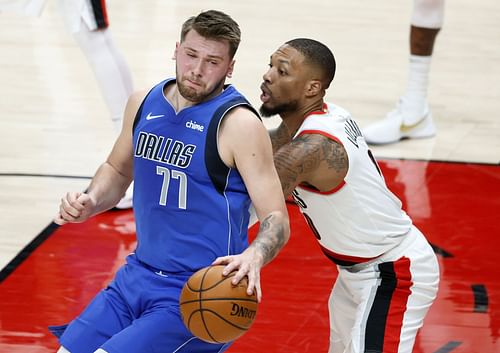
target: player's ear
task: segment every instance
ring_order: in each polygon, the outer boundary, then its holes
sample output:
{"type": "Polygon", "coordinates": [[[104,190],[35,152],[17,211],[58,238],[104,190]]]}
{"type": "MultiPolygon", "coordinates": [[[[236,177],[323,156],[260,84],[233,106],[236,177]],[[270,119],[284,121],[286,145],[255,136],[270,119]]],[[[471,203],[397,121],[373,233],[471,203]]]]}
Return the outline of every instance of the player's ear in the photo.
{"type": "Polygon", "coordinates": [[[312,97],[318,95],[322,90],[323,89],[322,84],[320,80],[311,80],[307,83],[306,88],[306,96],[308,97],[312,97]]]}
{"type": "Polygon", "coordinates": [[[178,42],[176,42],[176,45],[173,56],[172,55],[172,60],[176,60],[178,50],[180,43],[178,42]]]}
{"type": "Polygon", "coordinates": [[[235,60],[232,60],[230,64],[227,72],[226,75],[227,78],[231,78],[232,76],[232,75],[234,68],[235,60]]]}

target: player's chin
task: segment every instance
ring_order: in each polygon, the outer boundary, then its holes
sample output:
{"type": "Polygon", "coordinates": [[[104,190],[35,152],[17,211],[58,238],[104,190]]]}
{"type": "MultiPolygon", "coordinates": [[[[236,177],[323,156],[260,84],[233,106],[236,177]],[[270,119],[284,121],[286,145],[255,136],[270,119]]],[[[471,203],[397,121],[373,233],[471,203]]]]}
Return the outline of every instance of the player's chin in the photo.
{"type": "Polygon", "coordinates": [[[268,103],[263,103],[259,109],[259,112],[262,117],[270,117],[276,114],[276,113],[272,106],[267,102],[268,103]]]}

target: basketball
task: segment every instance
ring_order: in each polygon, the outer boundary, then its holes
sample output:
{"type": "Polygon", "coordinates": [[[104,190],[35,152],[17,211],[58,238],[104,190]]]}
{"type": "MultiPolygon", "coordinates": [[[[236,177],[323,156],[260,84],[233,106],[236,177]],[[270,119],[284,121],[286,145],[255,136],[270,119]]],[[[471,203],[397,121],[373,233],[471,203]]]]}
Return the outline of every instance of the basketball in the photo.
{"type": "Polygon", "coordinates": [[[235,287],[231,282],[232,277],[237,273],[233,272],[223,277],[222,272],[225,266],[218,265],[204,268],[193,274],[185,284],[182,290],[179,301],[181,314],[185,325],[194,335],[204,341],[211,343],[224,343],[232,341],[241,336],[248,330],[256,318],[258,303],[255,292],[251,295],[246,294],[248,280],[245,276],[235,287]]]}

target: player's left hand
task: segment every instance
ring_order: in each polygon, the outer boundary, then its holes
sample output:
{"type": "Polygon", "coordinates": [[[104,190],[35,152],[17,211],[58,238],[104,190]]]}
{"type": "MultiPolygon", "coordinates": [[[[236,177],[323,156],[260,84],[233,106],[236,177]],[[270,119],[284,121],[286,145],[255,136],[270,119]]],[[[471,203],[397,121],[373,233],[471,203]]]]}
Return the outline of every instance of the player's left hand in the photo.
{"type": "Polygon", "coordinates": [[[260,282],[260,271],[263,265],[262,258],[252,247],[248,248],[242,253],[238,255],[231,255],[217,258],[211,265],[226,265],[223,271],[223,275],[227,276],[229,274],[234,271],[237,271],[232,280],[232,284],[237,285],[243,277],[248,276],[248,281],[247,294],[252,295],[255,289],[257,298],[259,304],[261,302],[262,294],[260,282]]]}

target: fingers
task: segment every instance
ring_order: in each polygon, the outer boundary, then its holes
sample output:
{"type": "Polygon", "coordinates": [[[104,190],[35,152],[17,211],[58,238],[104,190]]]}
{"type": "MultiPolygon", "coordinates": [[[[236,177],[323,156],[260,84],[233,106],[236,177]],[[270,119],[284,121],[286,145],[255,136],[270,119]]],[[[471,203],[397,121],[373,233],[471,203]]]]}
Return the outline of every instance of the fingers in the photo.
{"type": "Polygon", "coordinates": [[[260,303],[262,294],[261,290],[260,281],[260,272],[258,269],[254,268],[249,271],[246,275],[248,277],[248,281],[247,294],[250,295],[254,294],[254,290],[255,290],[258,302],[260,303]]]}
{"type": "MultiPolygon", "coordinates": [[[[213,266],[220,265],[226,265],[223,270],[222,273],[225,277],[239,267],[238,266],[235,260],[234,256],[225,256],[223,257],[219,257],[214,260],[211,265],[213,266]]],[[[234,277],[232,283],[236,285],[239,281],[239,280],[234,283],[234,277]]]]}
{"type": "Polygon", "coordinates": [[[250,287],[251,279],[251,275],[248,266],[243,265],[241,266],[240,266],[236,273],[233,277],[232,281],[231,281],[233,285],[237,285],[246,275],[248,277],[249,289],[248,291],[247,289],[247,293],[250,295],[254,292],[250,288],[254,289],[252,288],[254,287],[250,287]]]}
{"type": "Polygon", "coordinates": [[[260,282],[260,278],[255,285],[257,298],[258,303],[260,303],[262,299],[262,292],[260,282]]]}
{"type": "MultiPolygon", "coordinates": [[[[219,265],[226,265],[226,266],[223,270],[222,275],[226,276],[232,272],[239,268],[240,265],[238,260],[233,256],[226,256],[222,257],[219,257],[215,260],[213,261],[212,266],[219,265]]],[[[235,283],[236,285],[239,281],[235,283]]]]}
{"type": "Polygon", "coordinates": [[[86,205],[89,199],[88,195],[83,193],[77,192],[68,193],[62,198],[59,210],[59,214],[55,217],[54,221],[58,224],[70,222],[75,222],[83,220],[81,218],[84,213],[86,209],[86,205]]]}
{"type": "Polygon", "coordinates": [[[251,295],[255,292],[259,303],[261,301],[262,295],[260,280],[260,266],[259,266],[249,258],[241,254],[239,255],[219,257],[211,264],[214,265],[226,265],[222,272],[225,277],[234,271],[236,272],[231,281],[232,285],[237,285],[244,277],[248,278],[247,294],[251,295]]]}
{"type": "Polygon", "coordinates": [[[82,205],[84,205],[85,206],[90,199],[90,196],[88,194],[84,193],[76,193],[80,196],[77,196],[76,201],[82,205]]]}
{"type": "Polygon", "coordinates": [[[60,213],[59,213],[54,217],[53,222],[59,225],[63,225],[63,224],[67,223],[62,217],[60,213]]]}
{"type": "Polygon", "coordinates": [[[219,257],[214,260],[211,265],[213,266],[218,265],[224,265],[229,263],[232,256],[226,256],[224,257],[219,257]]]}

